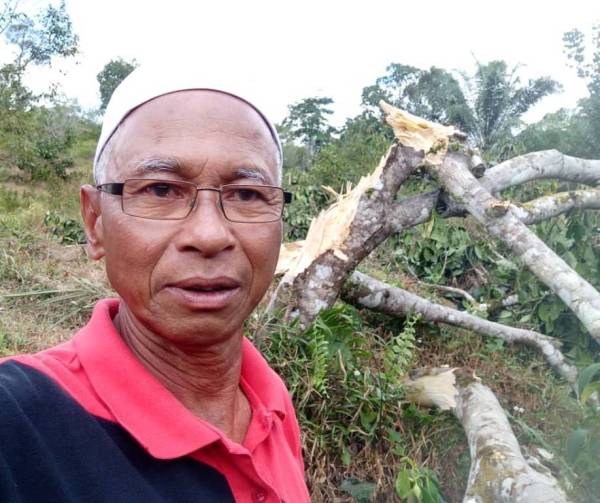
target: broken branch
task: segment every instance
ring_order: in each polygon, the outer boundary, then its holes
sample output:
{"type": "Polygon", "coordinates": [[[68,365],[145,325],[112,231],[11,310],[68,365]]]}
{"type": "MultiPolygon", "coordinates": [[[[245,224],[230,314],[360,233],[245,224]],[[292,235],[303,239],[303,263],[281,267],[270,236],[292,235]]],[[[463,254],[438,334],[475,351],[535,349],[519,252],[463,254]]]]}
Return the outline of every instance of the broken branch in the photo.
{"type": "Polygon", "coordinates": [[[526,226],[518,217],[509,202],[496,200],[467,169],[467,157],[459,152],[450,152],[446,156],[442,164],[429,166],[429,168],[453,199],[458,202],[492,235],[501,240],[511,249],[512,253],[555,293],[561,298],[580,320],[594,339],[600,343],[600,293],[588,282],[581,277],[526,226]]]}
{"type": "Polygon", "coordinates": [[[528,463],[524,457],[504,411],[491,389],[481,383],[480,379],[466,369],[442,367],[438,368],[421,368],[413,370],[403,381],[407,399],[422,406],[437,407],[441,410],[450,410],[460,422],[467,436],[471,460],[470,470],[463,503],[511,502],[518,503],[567,503],[566,496],[549,470],[537,460],[536,469],[528,463]]]}
{"type": "Polygon", "coordinates": [[[342,292],[343,300],[358,306],[367,308],[395,316],[405,316],[413,314],[419,314],[427,321],[443,323],[467,329],[490,336],[497,337],[509,343],[521,343],[532,347],[540,352],[552,368],[574,388],[577,377],[577,369],[566,362],[562,353],[556,346],[560,343],[552,338],[536,332],[504,325],[483,319],[468,313],[440,305],[400,288],[391,286],[359,272],[355,271],[344,285],[342,292]]]}
{"type": "Polygon", "coordinates": [[[600,160],[588,160],[565,155],[556,150],[548,150],[527,154],[505,161],[487,170],[479,180],[486,190],[495,195],[507,188],[533,180],[551,178],[591,185],[596,185],[600,183],[600,160]]]}
{"type": "Polygon", "coordinates": [[[544,196],[522,204],[515,205],[515,213],[524,224],[530,225],[559,215],[575,209],[600,209],[600,190],[596,189],[591,189],[587,190],[577,190],[565,192],[544,196]]]}

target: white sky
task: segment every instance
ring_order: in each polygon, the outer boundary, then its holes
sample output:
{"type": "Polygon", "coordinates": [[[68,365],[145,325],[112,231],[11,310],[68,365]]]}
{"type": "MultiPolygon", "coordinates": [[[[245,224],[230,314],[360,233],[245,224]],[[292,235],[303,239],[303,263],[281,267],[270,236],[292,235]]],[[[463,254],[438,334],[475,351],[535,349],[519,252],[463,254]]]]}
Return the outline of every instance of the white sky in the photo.
{"type": "MultiPolygon", "coordinates": [[[[29,77],[33,87],[41,88],[51,81],[60,81],[65,94],[78,100],[83,107],[92,108],[100,105],[96,75],[109,60],[119,56],[143,63],[157,58],[178,59],[185,53],[186,64],[196,65],[236,89],[248,89],[249,96],[275,122],[282,120],[290,103],[309,96],[320,95],[333,97],[336,126],[359,112],[361,89],[383,74],[388,63],[397,62],[427,68],[433,65],[449,69],[473,70],[475,56],[482,63],[496,58],[523,65],[522,77],[549,75],[563,84],[565,92],[546,99],[528,116],[529,120],[539,119],[543,113],[564,107],[572,107],[585,93],[584,85],[567,66],[562,50],[562,33],[575,27],[589,33],[594,22],[600,22],[600,3],[596,0],[545,1],[529,0],[477,1],[457,0],[403,1],[365,0],[361,1],[311,0],[294,1],[174,0],[163,1],[103,0],[67,0],[67,8],[80,39],[81,52],[76,63],[61,64],[52,70],[36,71],[29,77]],[[58,68],[66,72],[64,77],[57,72],[58,68]]],[[[40,0],[21,0],[29,9],[42,8],[47,2],[40,0]]]]}

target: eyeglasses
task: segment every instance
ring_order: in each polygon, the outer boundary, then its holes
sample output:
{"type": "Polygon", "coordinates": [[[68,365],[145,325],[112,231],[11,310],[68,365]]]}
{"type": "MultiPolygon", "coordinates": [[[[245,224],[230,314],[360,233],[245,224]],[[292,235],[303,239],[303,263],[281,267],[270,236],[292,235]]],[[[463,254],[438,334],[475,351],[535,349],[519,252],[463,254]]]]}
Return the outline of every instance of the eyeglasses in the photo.
{"type": "Polygon", "coordinates": [[[154,179],[128,179],[123,182],[97,185],[95,189],[114,195],[121,195],[122,211],[128,215],[147,219],[166,220],[176,220],[185,219],[194,208],[198,192],[204,190],[213,191],[219,193],[219,205],[226,219],[232,222],[245,223],[265,223],[278,221],[282,217],[284,205],[292,201],[292,194],[284,191],[279,187],[263,185],[224,185],[219,188],[203,188],[191,182],[154,179]]]}

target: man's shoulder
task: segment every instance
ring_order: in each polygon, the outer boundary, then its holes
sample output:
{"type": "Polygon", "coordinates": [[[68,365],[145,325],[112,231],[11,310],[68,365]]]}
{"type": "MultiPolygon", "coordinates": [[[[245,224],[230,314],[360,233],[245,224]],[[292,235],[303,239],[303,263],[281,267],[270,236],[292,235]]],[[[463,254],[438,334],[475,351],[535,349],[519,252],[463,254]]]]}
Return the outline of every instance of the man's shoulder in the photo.
{"type": "MultiPolygon", "coordinates": [[[[64,394],[57,384],[49,377],[35,368],[24,363],[18,359],[10,359],[0,362],[0,423],[5,425],[9,422],[15,425],[23,424],[22,421],[27,417],[34,417],[42,413],[44,408],[52,408],[56,403],[57,397],[64,394]]],[[[0,431],[8,431],[1,427],[0,431]]]]}

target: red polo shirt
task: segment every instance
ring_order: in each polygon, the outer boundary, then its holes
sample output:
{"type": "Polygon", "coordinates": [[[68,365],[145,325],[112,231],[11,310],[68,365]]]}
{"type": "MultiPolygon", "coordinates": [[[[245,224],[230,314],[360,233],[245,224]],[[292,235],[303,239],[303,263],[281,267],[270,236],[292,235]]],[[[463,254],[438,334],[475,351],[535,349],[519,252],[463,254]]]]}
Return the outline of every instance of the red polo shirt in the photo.
{"type": "Polygon", "coordinates": [[[101,300],[94,309],[91,320],[72,340],[40,353],[11,358],[41,372],[52,379],[90,414],[118,425],[125,430],[155,459],[168,460],[189,457],[214,468],[224,476],[236,500],[242,502],[284,502],[292,503],[310,501],[305,482],[299,428],[287,389],[281,380],[247,339],[243,339],[243,354],[240,384],[251,405],[252,418],[245,438],[241,445],[233,441],[217,428],[193,415],[135,358],[114,327],[112,320],[118,311],[119,300],[101,300]]]}

